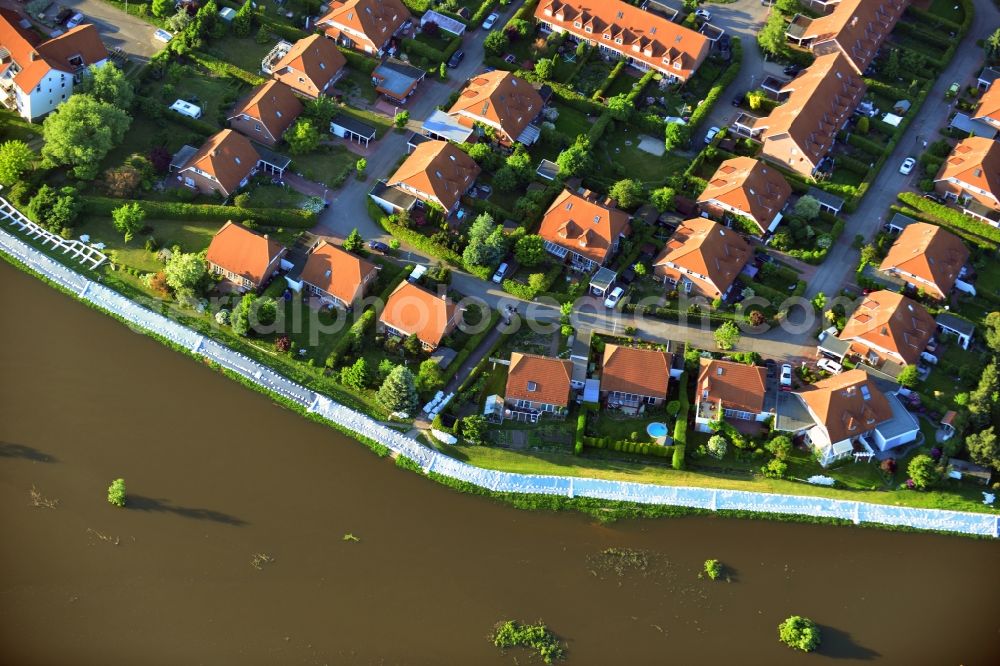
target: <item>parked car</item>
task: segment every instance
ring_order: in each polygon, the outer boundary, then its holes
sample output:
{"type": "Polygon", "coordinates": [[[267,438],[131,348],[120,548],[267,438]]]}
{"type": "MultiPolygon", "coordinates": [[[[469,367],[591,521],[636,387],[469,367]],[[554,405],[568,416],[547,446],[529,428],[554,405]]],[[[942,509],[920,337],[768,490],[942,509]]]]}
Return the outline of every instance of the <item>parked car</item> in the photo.
{"type": "Polygon", "coordinates": [[[733,98],[732,103],[733,107],[740,107],[746,97],[746,92],[740,94],[733,98]]]}
{"type": "Polygon", "coordinates": [[[923,194],[923,198],[930,200],[937,203],[944,203],[943,198],[935,194],[931,193],[923,194]]]}
{"type": "Polygon", "coordinates": [[[916,163],[915,158],[911,157],[907,157],[903,162],[899,168],[899,172],[904,175],[910,175],[916,163]]]}
{"type": "Polygon", "coordinates": [[[822,358],[817,363],[817,367],[832,374],[839,374],[843,369],[841,364],[828,358],[822,358]]]}
{"type": "Polygon", "coordinates": [[[368,244],[370,249],[374,251],[378,252],[382,254],[387,254],[390,250],[389,246],[385,243],[375,240],[371,240],[368,244]]]}
{"type": "Polygon", "coordinates": [[[80,25],[85,20],[85,16],[81,13],[78,12],[71,17],[66,23],[65,26],[68,30],[76,27],[80,25]]]}
{"type": "Polygon", "coordinates": [[[717,134],[721,131],[719,127],[713,126],[708,131],[706,135],[704,143],[706,144],[710,144],[717,134]]]}
{"type": "Polygon", "coordinates": [[[483,21],[482,28],[485,30],[489,30],[493,28],[499,18],[499,13],[492,13],[483,21]]]}
{"type": "Polygon", "coordinates": [[[153,37],[157,40],[166,43],[172,39],[173,35],[169,32],[165,30],[161,29],[157,29],[154,33],[153,37]]]}
{"type": "Polygon", "coordinates": [[[782,364],[780,372],[780,378],[779,380],[782,391],[790,391],[792,386],[792,366],[789,364],[782,364]]]}
{"type": "Polygon", "coordinates": [[[503,280],[509,268],[508,264],[504,262],[499,265],[499,266],[495,273],[494,273],[492,277],[492,281],[497,284],[500,284],[503,280]]]}
{"type": "Polygon", "coordinates": [[[948,89],[946,93],[946,99],[950,99],[955,97],[958,95],[960,88],[960,84],[957,82],[953,82],[948,89]]]}
{"type": "Polygon", "coordinates": [[[61,7],[58,11],[55,17],[55,21],[57,25],[61,25],[66,21],[72,16],[74,15],[74,11],[68,7],[61,7]]]}
{"type": "Polygon", "coordinates": [[[465,54],[462,50],[458,50],[447,60],[447,66],[450,68],[457,68],[461,62],[464,58],[465,54]]]}
{"type": "Polygon", "coordinates": [[[615,287],[610,294],[606,298],[604,303],[607,308],[611,309],[615,308],[617,304],[621,298],[624,292],[623,287],[615,287]]]}
{"type": "Polygon", "coordinates": [[[783,69],[783,73],[787,76],[791,76],[793,77],[797,75],[801,72],[802,68],[800,65],[792,64],[787,66],[783,69]]]}
{"type": "Polygon", "coordinates": [[[775,378],[777,375],[777,366],[776,362],[772,359],[768,359],[764,361],[764,365],[766,369],[768,378],[775,378]]]}
{"type": "Polygon", "coordinates": [[[709,11],[702,9],[697,9],[695,12],[695,16],[703,21],[707,22],[711,20],[711,14],[709,11]]]}

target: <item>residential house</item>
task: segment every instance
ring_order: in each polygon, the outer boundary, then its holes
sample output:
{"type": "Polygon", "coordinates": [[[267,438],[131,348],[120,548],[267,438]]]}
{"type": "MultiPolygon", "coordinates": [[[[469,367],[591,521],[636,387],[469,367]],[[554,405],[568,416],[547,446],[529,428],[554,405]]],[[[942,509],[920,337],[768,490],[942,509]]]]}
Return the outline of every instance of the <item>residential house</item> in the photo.
{"type": "Polygon", "coordinates": [[[311,99],[328,94],[342,74],[346,59],[334,42],[318,34],[313,34],[292,44],[286,41],[279,42],[262,61],[262,71],[292,88],[297,94],[311,99]]]}
{"type": "Polygon", "coordinates": [[[323,300],[342,308],[348,309],[363,296],[367,288],[377,279],[378,270],[375,265],[323,240],[309,254],[301,274],[301,281],[308,291],[323,300]]]}
{"type": "Polygon", "coordinates": [[[248,138],[230,129],[224,129],[208,138],[199,150],[178,170],[177,177],[184,185],[205,194],[218,194],[225,198],[247,183],[252,175],[256,173],[260,157],[248,138]]]}
{"type": "Polygon", "coordinates": [[[996,214],[1000,207],[1000,143],[983,137],[969,137],[958,143],[942,166],[935,180],[935,190],[947,199],[957,202],[964,212],[997,226],[996,214]]]}
{"type": "Polygon", "coordinates": [[[323,31],[325,35],[345,47],[381,57],[389,47],[392,37],[399,32],[405,23],[411,19],[410,12],[401,0],[334,0],[329,5],[329,11],[315,23],[323,31]]]}
{"type": "Polygon", "coordinates": [[[921,222],[916,222],[906,226],[891,247],[879,269],[904,279],[911,288],[923,290],[928,296],[944,301],[949,295],[969,257],[969,251],[958,237],[938,226],[921,222]]]}
{"type": "Polygon", "coordinates": [[[376,93],[383,96],[395,104],[405,104],[409,97],[415,93],[420,82],[424,79],[426,72],[405,62],[391,58],[388,58],[375,67],[371,74],[376,93]]]}
{"type": "Polygon", "coordinates": [[[666,399],[672,363],[672,355],[668,352],[630,347],[607,343],[604,350],[600,381],[600,394],[608,406],[620,408],[625,411],[636,412],[642,405],[655,406],[661,405],[666,399]]]}
{"type": "Polygon", "coordinates": [[[749,219],[758,227],[759,235],[775,231],[782,218],[782,211],[792,191],[790,186],[780,172],[762,162],[750,157],[736,157],[722,162],[697,201],[705,210],[716,217],[737,216],[749,219]]]}
{"type": "Polygon", "coordinates": [[[271,80],[254,89],[244,100],[238,103],[228,118],[229,126],[255,141],[268,146],[273,146],[280,141],[284,133],[304,110],[302,104],[288,85],[276,80],[271,80]]]}
{"type": "Polygon", "coordinates": [[[404,338],[416,333],[425,350],[432,351],[440,345],[443,339],[453,331],[461,320],[462,314],[456,304],[444,295],[440,297],[408,281],[404,281],[390,294],[379,318],[379,329],[390,335],[404,338]]]}
{"type": "Polygon", "coordinates": [[[681,223],[653,264],[654,274],[683,293],[693,296],[702,296],[709,299],[724,298],[747,262],[752,258],[751,248],[738,233],[706,218],[692,218],[681,223]]]}
{"type": "Polygon", "coordinates": [[[838,132],[844,128],[866,91],[866,85],[845,56],[836,52],[816,57],[812,65],[782,88],[782,93],[787,95],[786,101],[778,106],[766,117],[754,119],[749,125],[737,126],[738,130],[760,139],[763,143],[761,157],[808,177],[813,176],[832,148],[838,132]]]}
{"type": "Polygon", "coordinates": [[[604,265],[617,252],[621,240],[630,233],[629,214],[611,206],[598,202],[593,194],[588,191],[578,194],[565,189],[555,199],[543,217],[538,234],[544,239],[545,249],[551,254],[569,263],[574,269],[589,273],[604,265]]]}
{"type": "Polygon", "coordinates": [[[711,41],[703,35],[673,22],[662,16],[648,12],[620,0],[595,0],[589,3],[582,0],[542,0],[537,6],[534,14],[544,32],[568,32],[577,42],[585,42],[598,49],[601,54],[620,59],[642,71],[652,69],[661,73],[670,81],[688,81],[709,54],[711,41]]]}
{"type": "Polygon", "coordinates": [[[994,85],[992,83],[985,93],[982,94],[980,101],[974,114],[973,119],[987,124],[996,130],[1000,130],[1000,84],[994,85]]]}
{"type": "Polygon", "coordinates": [[[851,315],[838,338],[851,343],[849,353],[862,357],[865,362],[874,366],[886,360],[900,365],[917,364],[935,330],[935,322],[922,305],[903,295],[886,290],[880,290],[864,296],[864,300],[851,315]]]}
{"type": "Polygon", "coordinates": [[[884,393],[865,370],[855,369],[816,382],[811,388],[795,394],[807,410],[815,425],[804,430],[806,443],[814,449],[821,465],[825,466],[849,457],[855,452],[880,453],[915,440],[920,431],[918,422],[901,404],[894,392],[884,393]]]}
{"type": "Polygon", "coordinates": [[[564,413],[569,403],[571,391],[572,361],[531,354],[512,352],[508,372],[505,394],[505,402],[511,409],[557,414],[564,413]]]}
{"type": "Polygon", "coordinates": [[[532,124],[542,111],[543,101],[538,92],[527,82],[506,71],[495,70],[476,75],[468,82],[447,114],[464,126],[471,127],[478,123],[494,129],[499,143],[510,148],[515,141],[531,146],[538,138],[541,130],[532,124]]]}
{"type": "Polygon", "coordinates": [[[464,152],[446,141],[428,140],[419,144],[390,178],[372,191],[371,196],[380,207],[391,213],[404,206],[384,191],[397,190],[405,195],[409,205],[416,201],[438,205],[449,215],[457,210],[461,198],[474,183],[480,172],[479,166],[464,152]]]}
{"type": "Polygon", "coordinates": [[[31,23],[17,12],[0,7],[0,105],[15,112],[29,122],[48,114],[69,98],[75,86],[90,66],[100,67],[108,62],[108,54],[96,27],[90,24],[80,25],[46,41],[40,41],[31,28],[31,23]]]}
{"type": "Polygon", "coordinates": [[[229,221],[217,232],[210,243],[206,255],[206,260],[212,273],[220,275],[234,284],[241,291],[256,291],[263,287],[278,270],[287,252],[286,248],[265,234],[261,234],[229,221]]]}
{"type": "Polygon", "coordinates": [[[740,421],[763,421],[771,415],[769,409],[766,405],[766,370],[762,367],[729,361],[701,358],[699,362],[699,373],[696,387],[695,412],[696,429],[700,432],[711,432],[710,423],[724,419],[732,419],[740,421]]]}
{"type": "Polygon", "coordinates": [[[788,38],[800,45],[808,47],[815,54],[841,53],[848,58],[858,75],[864,73],[876,56],[881,45],[891,32],[907,7],[909,0],[843,0],[828,14],[814,18],[799,14],[794,17],[787,30],[788,38]]]}

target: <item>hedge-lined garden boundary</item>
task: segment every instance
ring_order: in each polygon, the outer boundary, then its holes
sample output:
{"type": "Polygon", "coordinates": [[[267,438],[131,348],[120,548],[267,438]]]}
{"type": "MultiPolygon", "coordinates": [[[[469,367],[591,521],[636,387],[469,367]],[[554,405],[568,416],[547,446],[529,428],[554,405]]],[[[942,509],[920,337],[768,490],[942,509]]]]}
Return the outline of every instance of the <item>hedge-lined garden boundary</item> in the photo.
{"type": "MultiPolygon", "coordinates": [[[[251,209],[212,204],[202,204],[141,200],[140,205],[150,219],[187,221],[237,221],[250,220],[265,226],[280,226],[296,228],[309,228],[316,224],[316,213],[300,209],[258,208],[251,209]]],[[[86,214],[109,217],[114,209],[121,207],[130,200],[98,196],[81,196],[80,200],[84,203],[86,214]]]]}

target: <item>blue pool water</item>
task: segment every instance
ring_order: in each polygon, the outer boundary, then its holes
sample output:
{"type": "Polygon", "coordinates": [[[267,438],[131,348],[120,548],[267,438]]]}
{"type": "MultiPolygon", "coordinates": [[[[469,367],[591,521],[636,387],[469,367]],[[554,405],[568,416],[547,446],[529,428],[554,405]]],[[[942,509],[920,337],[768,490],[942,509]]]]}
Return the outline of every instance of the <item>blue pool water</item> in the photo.
{"type": "Polygon", "coordinates": [[[665,437],[667,433],[667,428],[665,423],[659,422],[649,423],[647,427],[647,432],[649,436],[656,438],[665,437]]]}

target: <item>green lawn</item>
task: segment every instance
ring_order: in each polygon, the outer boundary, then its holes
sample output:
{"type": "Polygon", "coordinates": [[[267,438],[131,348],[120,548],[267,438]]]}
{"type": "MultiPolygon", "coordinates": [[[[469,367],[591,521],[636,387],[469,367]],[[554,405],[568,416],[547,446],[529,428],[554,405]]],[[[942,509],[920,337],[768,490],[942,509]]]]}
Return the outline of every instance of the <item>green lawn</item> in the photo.
{"type": "Polygon", "coordinates": [[[218,76],[198,66],[188,65],[176,70],[172,64],[163,80],[146,84],[143,89],[143,93],[162,102],[165,114],[173,114],[167,107],[179,98],[202,107],[202,120],[211,124],[224,125],[227,114],[242,95],[249,91],[249,86],[235,78],[218,76]]]}
{"type": "Polygon", "coordinates": [[[602,409],[593,430],[593,435],[599,437],[609,437],[616,441],[624,441],[632,439],[632,433],[638,433],[638,442],[649,443],[651,439],[646,432],[646,425],[655,422],[663,422],[672,424],[673,419],[669,418],[664,407],[650,409],[648,407],[643,415],[630,417],[614,410],[602,409]]]}
{"type": "Polygon", "coordinates": [[[40,147],[42,128],[41,123],[33,124],[26,121],[14,112],[4,109],[0,109],[0,140],[4,141],[11,140],[20,140],[30,144],[34,147],[40,147]]]}
{"type": "Polygon", "coordinates": [[[361,98],[366,102],[370,104],[375,102],[378,96],[372,83],[372,80],[369,74],[365,72],[346,67],[345,72],[336,84],[337,88],[344,91],[348,96],[361,98]]]}
{"type": "Polygon", "coordinates": [[[558,118],[554,122],[556,130],[572,139],[579,135],[587,132],[592,122],[585,113],[569,107],[558,102],[553,102],[552,105],[558,110],[559,114],[558,118]]]}
{"type": "Polygon", "coordinates": [[[930,13],[940,17],[960,24],[964,20],[965,14],[964,9],[960,3],[954,0],[931,0],[930,5],[926,10],[930,13]]]}
{"type": "Polygon", "coordinates": [[[619,94],[627,94],[631,92],[640,79],[633,68],[625,67],[619,74],[605,92],[604,96],[609,98],[619,94]]]}
{"type": "MultiPolygon", "coordinates": [[[[93,242],[102,242],[116,251],[118,262],[145,272],[154,272],[160,270],[162,266],[153,253],[146,251],[144,245],[148,236],[139,235],[126,245],[121,233],[116,230],[110,218],[86,217],[79,220],[74,230],[74,235],[88,234],[93,242]]],[[[159,243],[161,247],[180,246],[184,252],[199,252],[206,249],[212,238],[221,225],[215,222],[182,222],[174,220],[147,219],[144,224],[151,228],[151,234],[159,243]]]]}
{"type": "Polygon", "coordinates": [[[141,114],[135,115],[122,143],[107,154],[102,164],[102,170],[109,168],[120,166],[128,156],[134,153],[148,154],[154,147],[163,147],[172,154],[186,144],[199,148],[205,138],[200,134],[178,123],[172,121],[170,116],[173,112],[165,109],[163,118],[153,119],[141,114]]]}
{"type": "Polygon", "coordinates": [[[358,157],[341,144],[331,146],[322,146],[320,150],[312,153],[293,157],[293,167],[296,172],[300,172],[308,179],[324,183],[332,189],[340,187],[348,177],[352,177],[356,170],[356,164],[358,157]]]}
{"type": "MultiPolygon", "coordinates": [[[[616,126],[614,131],[607,131],[594,152],[598,172],[604,164],[618,163],[626,167],[627,176],[641,181],[650,186],[662,185],[671,175],[683,173],[689,161],[688,158],[667,152],[659,157],[638,149],[640,133],[625,127],[616,126]],[[631,145],[626,144],[627,140],[631,145]]],[[[653,139],[662,138],[654,134],[653,139]]],[[[611,177],[613,181],[618,177],[611,177]]]]}
{"type": "Polygon", "coordinates": [[[250,207],[257,208],[298,208],[307,200],[306,196],[287,188],[276,185],[262,184],[250,188],[246,191],[250,194],[250,207]]]}
{"type": "Polygon", "coordinates": [[[257,44],[253,37],[241,38],[231,35],[222,40],[214,40],[204,51],[210,55],[214,56],[225,62],[229,62],[246,71],[252,73],[260,74],[262,60],[273,47],[276,41],[269,41],[264,44],[257,44]]]}
{"type": "Polygon", "coordinates": [[[590,58],[587,62],[574,78],[572,84],[575,89],[584,96],[589,97],[602,85],[609,75],[614,65],[605,61],[599,57],[595,56],[590,58]]]}

